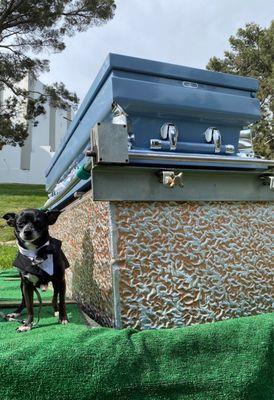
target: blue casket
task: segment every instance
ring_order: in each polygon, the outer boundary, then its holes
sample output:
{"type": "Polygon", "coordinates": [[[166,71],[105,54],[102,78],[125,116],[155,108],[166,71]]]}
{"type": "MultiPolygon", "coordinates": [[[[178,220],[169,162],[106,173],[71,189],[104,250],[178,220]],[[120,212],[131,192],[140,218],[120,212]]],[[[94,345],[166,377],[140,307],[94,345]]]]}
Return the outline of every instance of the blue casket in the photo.
{"type": "Polygon", "coordinates": [[[239,199],[268,200],[273,194],[262,182],[267,182],[270,170],[274,162],[257,158],[250,154],[242,153],[239,148],[239,139],[241,130],[260,118],[259,101],[255,98],[258,87],[258,81],[254,79],[113,54],[109,54],[87,94],[70,126],[69,130],[46,172],[46,190],[51,194],[50,207],[57,207],[69,200],[75,192],[91,186],[94,200],[205,200],[209,199],[230,200],[238,200],[240,186],[242,194],[239,199]],[[172,185],[167,184],[167,175],[171,183],[172,177],[177,176],[172,185]],[[185,176],[185,181],[182,185],[182,172],[185,176]],[[226,189],[221,188],[225,180],[226,189]],[[92,174],[82,175],[90,170],[92,174]]]}

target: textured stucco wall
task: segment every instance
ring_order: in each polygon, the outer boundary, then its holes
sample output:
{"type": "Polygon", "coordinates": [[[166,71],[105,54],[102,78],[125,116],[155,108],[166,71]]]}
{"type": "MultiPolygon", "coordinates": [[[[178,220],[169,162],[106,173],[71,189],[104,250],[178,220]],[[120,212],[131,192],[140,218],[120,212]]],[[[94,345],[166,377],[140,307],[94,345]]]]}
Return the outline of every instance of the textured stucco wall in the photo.
{"type": "Polygon", "coordinates": [[[67,271],[67,291],[69,296],[77,300],[95,320],[104,325],[109,326],[113,326],[113,310],[111,272],[110,238],[109,233],[109,204],[106,202],[93,202],[89,193],[80,200],[73,203],[62,213],[57,222],[51,229],[51,234],[55,237],[63,241],[62,247],[69,261],[71,266],[67,271]]]}
{"type": "Polygon", "coordinates": [[[71,271],[68,272],[68,284],[70,291],[85,307],[92,317],[105,325],[113,325],[117,327],[155,328],[163,327],[186,326],[195,323],[202,323],[272,311],[274,287],[273,270],[273,234],[274,210],[273,203],[267,202],[103,202],[92,202],[89,193],[84,198],[68,207],[53,228],[52,233],[63,240],[63,247],[72,265],[71,271]]]}
{"type": "Polygon", "coordinates": [[[273,234],[274,210],[273,203],[222,202],[200,203],[195,202],[173,203],[169,202],[139,203],[122,203],[116,203],[116,213],[118,256],[120,260],[120,280],[121,320],[123,328],[128,326],[142,328],[168,327],[189,325],[193,323],[202,323],[272,311],[274,289],[273,270],[273,234]]]}

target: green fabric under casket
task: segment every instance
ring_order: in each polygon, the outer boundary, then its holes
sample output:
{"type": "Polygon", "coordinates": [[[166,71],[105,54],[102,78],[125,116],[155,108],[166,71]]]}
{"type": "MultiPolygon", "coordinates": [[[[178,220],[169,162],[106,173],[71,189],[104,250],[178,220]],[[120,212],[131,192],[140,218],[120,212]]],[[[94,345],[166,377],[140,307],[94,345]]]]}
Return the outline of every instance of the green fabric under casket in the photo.
{"type": "MultiPolygon", "coordinates": [[[[1,272],[0,273],[0,304],[1,306],[1,301],[5,301],[7,302],[12,301],[12,302],[17,300],[19,302],[21,299],[21,291],[19,290],[20,284],[20,278],[16,268],[12,268],[14,269],[5,270],[1,272]]],[[[53,294],[49,291],[42,293],[42,295],[43,299],[48,300],[50,300],[53,294]]]]}
{"type": "Polygon", "coordinates": [[[76,305],[69,305],[68,310],[71,323],[67,326],[58,325],[49,307],[43,307],[42,319],[38,327],[29,332],[19,334],[15,332],[17,322],[0,322],[0,400],[38,400],[49,399],[53,400],[122,399],[150,399],[216,400],[220,399],[235,400],[274,400],[273,385],[273,348],[274,314],[268,314],[176,329],[141,331],[127,329],[119,331],[107,328],[99,328],[91,329],[86,327],[76,305]]]}

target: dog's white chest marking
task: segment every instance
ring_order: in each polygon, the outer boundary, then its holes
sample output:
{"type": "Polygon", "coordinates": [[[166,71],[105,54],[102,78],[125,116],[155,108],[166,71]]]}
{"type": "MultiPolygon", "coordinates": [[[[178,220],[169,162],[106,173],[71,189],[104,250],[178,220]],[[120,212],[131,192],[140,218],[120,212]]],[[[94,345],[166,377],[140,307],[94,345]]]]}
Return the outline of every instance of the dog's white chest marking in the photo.
{"type": "MultiPolygon", "coordinates": [[[[46,259],[40,264],[39,263],[39,268],[40,268],[44,271],[49,275],[52,276],[54,272],[53,265],[53,256],[52,254],[48,254],[46,259]]],[[[41,248],[49,244],[49,242],[48,242],[42,246],[42,247],[34,249],[25,249],[21,247],[18,244],[19,251],[22,255],[26,256],[32,261],[36,259],[37,253],[41,248]]]]}

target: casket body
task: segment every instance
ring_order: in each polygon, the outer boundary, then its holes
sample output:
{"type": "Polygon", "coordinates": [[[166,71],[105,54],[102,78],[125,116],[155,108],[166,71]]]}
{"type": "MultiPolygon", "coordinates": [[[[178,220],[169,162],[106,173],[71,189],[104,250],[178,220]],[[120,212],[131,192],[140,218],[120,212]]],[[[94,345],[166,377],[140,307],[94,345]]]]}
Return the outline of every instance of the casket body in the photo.
{"type": "Polygon", "coordinates": [[[52,209],[60,208],[64,211],[52,229],[52,234],[61,239],[72,268],[67,273],[68,291],[100,324],[117,327],[154,328],[183,326],[272,311],[274,289],[271,232],[273,227],[274,161],[252,156],[251,151],[242,152],[242,146],[249,146],[247,126],[260,118],[259,103],[256,97],[258,82],[254,79],[110,54],[90,89],[70,127],[69,131],[47,171],[47,191],[53,194],[45,206],[52,209]],[[239,148],[240,131],[243,142],[239,148]]]}

